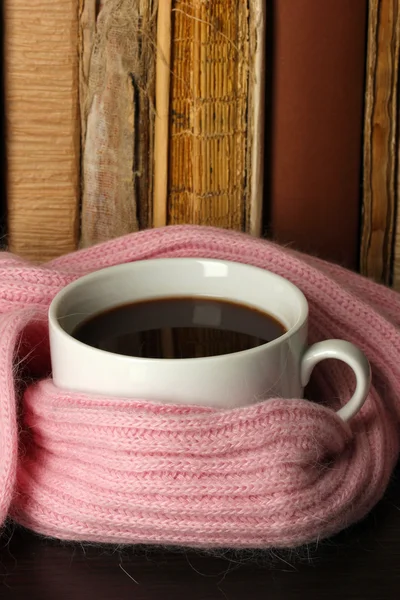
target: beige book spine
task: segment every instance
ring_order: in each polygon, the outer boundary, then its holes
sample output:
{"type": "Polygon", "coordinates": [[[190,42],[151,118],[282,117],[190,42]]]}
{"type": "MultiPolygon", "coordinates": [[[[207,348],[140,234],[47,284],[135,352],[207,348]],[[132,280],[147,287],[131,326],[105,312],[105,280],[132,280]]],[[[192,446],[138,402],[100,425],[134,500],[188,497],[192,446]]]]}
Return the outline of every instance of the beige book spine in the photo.
{"type": "Polygon", "coordinates": [[[154,187],[153,210],[153,226],[158,227],[165,226],[167,222],[168,169],[168,149],[170,93],[171,23],[171,0],[165,0],[158,6],[157,25],[157,45],[156,68],[156,104],[155,127],[154,156],[154,187]]]}
{"type": "Polygon", "coordinates": [[[5,46],[8,173],[8,243],[10,250],[35,261],[47,260],[75,249],[77,244],[79,201],[79,129],[78,94],[78,0],[5,0],[5,23],[6,41],[5,46]]]}
{"type": "Polygon", "coordinates": [[[265,125],[265,83],[266,29],[266,0],[251,0],[250,5],[250,32],[254,32],[250,39],[250,54],[253,58],[253,69],[250,71],[252,75],[249,92],[249,104],[252,109],[249,115],[249,127],[252,134],[249,141],[249,164],[250,178],[248,222],[246,228],[251,235],[262,236],[262,226],[264,195],[264,180],[265,160],[264,147],[265,125]]]}

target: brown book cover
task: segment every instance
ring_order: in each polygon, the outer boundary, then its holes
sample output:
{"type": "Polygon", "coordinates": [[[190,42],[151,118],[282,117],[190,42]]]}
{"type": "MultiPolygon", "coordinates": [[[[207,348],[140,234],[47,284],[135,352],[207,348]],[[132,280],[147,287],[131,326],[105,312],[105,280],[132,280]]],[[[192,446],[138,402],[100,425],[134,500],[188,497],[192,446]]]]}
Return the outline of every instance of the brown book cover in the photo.
{"type": "Polygon", "coordinates": [[[271,120],[267,135],[268,156],[267,175],[268,184],[266,194],[270,207],[267,229],[277,240],[354,268],[358,265],[361,186],[362,138],[365,64],[367,0],[276,0],[271,3],[268,17],[271,52],[270,99],[271,120]]]}
{"type": "Polygon", "coordinates": [[[75,249],[77,245],[79,201],[79,121],[78,98],[78,0],[5,0],[5,34],[7,137],[8,165],[8,245],[12,251],[38,261],[52,258],[75,249]]]}

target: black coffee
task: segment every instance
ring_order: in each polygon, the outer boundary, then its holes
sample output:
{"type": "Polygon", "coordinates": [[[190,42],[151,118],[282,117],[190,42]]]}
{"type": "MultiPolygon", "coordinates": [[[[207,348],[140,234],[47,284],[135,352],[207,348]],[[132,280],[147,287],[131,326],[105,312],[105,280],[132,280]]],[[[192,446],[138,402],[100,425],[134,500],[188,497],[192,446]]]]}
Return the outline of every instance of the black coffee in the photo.
{"type": "Polygon", "coordinates": [[[149,358],[190,358],[220,355],[249,349],[271,341],[286,333],[285,327],[269,314],[256,309],[232,302],[198,297],[179,297],[148,300],[122,305],[92,316],[77,326],[72,335],[80,341],[97,348],[111,352],[125,355],[149,358]]]}

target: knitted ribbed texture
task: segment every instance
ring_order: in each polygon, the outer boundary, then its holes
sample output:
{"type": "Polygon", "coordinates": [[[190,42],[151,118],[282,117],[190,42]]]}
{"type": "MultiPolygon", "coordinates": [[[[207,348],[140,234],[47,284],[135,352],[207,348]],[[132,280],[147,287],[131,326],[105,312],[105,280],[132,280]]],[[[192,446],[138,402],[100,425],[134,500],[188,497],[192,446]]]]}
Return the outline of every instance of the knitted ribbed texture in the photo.
{"type": "Polygon", "coordinates": [[[242,234],[205,228],[179,226],[141,232],[57,259],[39,268],[6,253],[0,255],[0,522],[8,516],[37,532],[63,539],[124,543],[156,543],[208,547],[290,547],[331,535],[364,516],[382,496],[398,455],[398,436],[400,377],[400,295],[342,269],[242,234]],[[286,277],[303,290],[310,304],[311,342],[327,338],[344,338],[358,345],[368,355],[373,371],[373,388],[361,412],[346,425],[335,414],[339,397],[344,403],[353,392],[354,380],[342,363],[326,361],[314,371],[318,382],[318,397],[326,406],[302,400],[273,399],[244,408],[227,410],[157,404],[150,401],[90,396],[58,390],[47,377],[49,372],[47,309],[56,292],[76,277],[102,267],[146,258],[196,256],[233,260],[266,268],[286,277]],[[29,384],[28,375],[39,376],[39,383],[29,384]]]}

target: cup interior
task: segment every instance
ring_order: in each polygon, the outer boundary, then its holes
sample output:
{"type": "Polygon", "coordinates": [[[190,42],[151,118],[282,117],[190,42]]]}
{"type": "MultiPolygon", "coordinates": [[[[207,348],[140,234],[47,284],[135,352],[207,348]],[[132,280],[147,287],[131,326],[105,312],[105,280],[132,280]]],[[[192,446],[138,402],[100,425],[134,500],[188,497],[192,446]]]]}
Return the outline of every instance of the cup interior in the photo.
{"type": "Polygon", "coordinates": [[[171,259],[155,259],[125,264],[103,269],[78,279],[60,291],[51,304],[49,317],[54,324],[70,335],[80,323],[93,315],[120,305],[151,299],[171,297],[206,297],[234,302],[260,310],[270,315],[283,324],[289,333],[301,326],[307,318],[308,312],[307,302],[301,291],[289,281],[268,271],[251,266],[233,262],[209,259],[187,258],[175,258],[171,259]]]}

